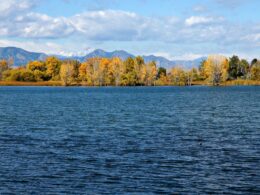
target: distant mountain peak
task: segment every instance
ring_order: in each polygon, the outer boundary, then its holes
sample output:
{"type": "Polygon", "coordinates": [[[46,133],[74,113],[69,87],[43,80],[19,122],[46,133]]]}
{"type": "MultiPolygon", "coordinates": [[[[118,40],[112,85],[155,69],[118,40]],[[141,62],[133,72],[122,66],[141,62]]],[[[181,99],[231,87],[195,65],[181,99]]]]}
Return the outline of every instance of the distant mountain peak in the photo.
{"type": "Polygon", "coordinates": [[[47,55],[43,53],[31,52],[25,50],[17,47],[0,47],[0,59],[7,59],[12,58],[14,62],[14,66],[20,66],[25,65],[30,61],[38,60],[42,60],[47,57],[47,55]]]}
{"type": "MultiPolygon", "coordinates": [[[[30,61],[39,60],[43,60],[49,55],[43,54],[45,53],[30,52],[20,48],[14,47],[0,47],[0,59],[9,59],[11,56],[14,60],[14,65],[17,66],[25,65],[30,61]]],[[[200,58],[193,60],[170,60],[166,58],[161,56],[149,55],[143,55],[142,58],[143,56],[145,62],[155,61],[157,63],[158,67],[161,66],[166,68],[170,68],[177,65],[181,65],[186,68],[197,67],[198,67],[200,63],[205,57],[200,58]]],[[[90,58],[96,57],[100,57],[109,58],[118,57],[122,59],[123,60],[127,59],[129,57],[135,57],[134,55],[124,50],[117,50],[109,52],[106,51],[101,49],[95,49],[95,50],[91,52],[84,56],[74,56],[70,57],[66,56],[62,56],[54,55],[61,59],[67,59],[69,58],[81,61],[85,61],[90,58]]]]}
{"type": "Polygon", "coordinates": [[[106,51],[101,49],[95,49],[95,50],[90,53],[106,53],[106,51]]]}

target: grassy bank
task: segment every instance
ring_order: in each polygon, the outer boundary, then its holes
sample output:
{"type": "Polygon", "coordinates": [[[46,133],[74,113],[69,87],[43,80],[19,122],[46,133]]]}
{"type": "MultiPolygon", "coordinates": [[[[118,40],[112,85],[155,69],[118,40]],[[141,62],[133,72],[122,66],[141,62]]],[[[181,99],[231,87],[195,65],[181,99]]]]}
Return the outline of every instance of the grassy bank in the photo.
{"type": "Polygon", "coordinates": [[[0,81],[0,86],[62,86],[62,85],[60,81],[50,81],[34,82],[28,82],[12,81],[0,81]]]}
{"type": "Polygon", "coordinates": [[[225,86],[258,86],[260,85],[260,81],[250,80],[243,80],[237,79],[239,80],[228,81],[223,84],[225,86]]]}
{"type": "MultiPolygon", "coordinates": [[[[0,86],[62,86],[62,82],[60,81],[51,81],[33,82],[29,82],[11,81],[0,81],[0,86]]],[[[221,84],[221,86],[260,86],[260,81],[246,80],[235,80],[231,81],[228,81],[224,83],[221,84]]],[[[203,81],[196,81],[192,82],[192,85],[203,86],[209,86],[209,84],[207,82],[203,81]]],[[[70,86],[86,86],[84,85],[78,84],[74,84],[70,86]]],[[[164,86],[174,86],[176,85],[165,85],[164,86]]],[[[159,86],[163,86],[164,85],[157,85],[159,86]]],[[[175,86],[180,86],[178,85],[177,85],[175,86]]]]}

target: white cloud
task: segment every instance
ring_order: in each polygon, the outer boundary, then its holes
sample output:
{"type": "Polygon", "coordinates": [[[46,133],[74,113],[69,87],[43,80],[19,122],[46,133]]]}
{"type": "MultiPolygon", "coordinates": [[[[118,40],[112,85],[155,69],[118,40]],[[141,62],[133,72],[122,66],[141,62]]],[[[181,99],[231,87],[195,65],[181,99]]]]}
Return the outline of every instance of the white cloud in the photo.
{"type": "Polygon", "coordinates": [[[178,56],[174,56],[174,59],[177,60],[192,60],[197,59],[201,57],[203,57],[206,55],[204,54],[190,53],[186,53],[178,56]]]}
{"type": "Polygon", "coordinates": [[[119,11],[108,10],[106,11],[92,11],[79,14],[70,18],[75,27],[77,31],[90,39],[105,40],[109,39],[114,40],[114,39],[119,40],[124,40],[126,35],[130,37],[127,38],[137,36],[138,32],[135,28],[138,21],[139,23],[139,19],[136,14],[127,12],[119,11]]]}
{"type": "Polygon", "coordinates": [[[222,6],[222,7],[229,8],[233,9],[238,7],[242,5],[243,4],[248,3],[253,0],[213,0],[218,4],[222,6]]]}
{"type": "Polygon", "coordinates": [[[165,52],[154,52],[151,54],[152,53],[147,53],[144,55],[149,55],[160,56],[165,58],[169,60],[173,60],[174,59],[171,53],[165,52]]]}
{"type": "MultiPolygon", "coordinates": [[[[106,10],[104,11],[92,11],[79,14],[70,18],[77,31],[85,36],[90,39],[97,40],[118,40],[116,41],[137,40],[148,39],[155,36],[159,34],[158,27],[162,26],[160,21],[156,18],[152,18],[140,16],[135,13],[122,11],[112,10],[106,10]]],[[[173,18],[170,19],[173,20],[173,18]]]]}
{"type": "Polygon", "coordinates": [[[36,40],[30,41],[20,41],[12,40],[0,39],[0,45],[1,47],[5,47],[12,46],[22,48],[29,51],[46,53],[47,54],[52,54],[68,56],[82,56],[88,53],[94,49],[94,48],[89,47],[87,43],[83,43],[79,45],[77,44],[73,44],[73,41],[65,41],[62,43],[56,43],[49,41],[48,42],[44,41],[34,41],[36,40]]]}
{"type": "MultiPolygon", "coordinates": [[[[94,45],[99,47],[97,42],[104,43],[104,42],[115,43],[120,46],[127,42],[137,42],[139,45],[142,42],[157,42],[171,44],[175,44],[177,47],[184,48],[182,44],[193,45],[198,51],[193,50],[191,54],[185,54],[186,50],[181,52],[184,58],[190,59],[198,56],[201,52],[200,47],[207,51],[207,45],[212,45],[221,50],[231,50],[235,48],[248,50],[248,47],[256,47],[259,51],[260,41],[260,28],[255,28],[260,24],[247,23],[249,24],[229,22],[223,18],[209,15],[191,16],[184,19],[173,16],[162,17],[154,16],[145,16],[132,12],[117,10],[87,11],[68,17],[52,17],[48,15],[33,12],[33,8],[40,0],[0,0],[0,37],[13,40],[18,38],[27,41],[17,42],[0,42],[1,46],[8,46],[13,45],[34,51],[38,51],[40,47],[44,49],[40,50],[47,53],[54,53],[70,55],[78,54],[82,54],[86,51],[83,49],[89,45],[85,44],[90,41],[95,42],[94,45]],[[62,39],[74,39],[76,41],[65,44],[59,44],[53,43],[62,39]],[[84,51],[79,53],[76,51],[84,51]]],[[[172,59],[173,57],[168,51],[164,52],[155,45],[153,51],[162,51],[156,54],[172,59]]],[[[202,11],[204,7],[196,7],[196,11],[202,11]]],[[[142,44],[137,46],[141,48],[142,44]]]]}
{"type": "Polygon", "coordinates": [[[196,16],[192,16],[188,18],[185,20],[185,24],[188,26],[191,26],[201,24],[207,24],[215,21],[214,18],[210,17],[196,16]]]}
{"type": "Polygon", "coordinates": [[[201,5],[197,5],[193,7],[193,11],[198,12],[203,12],[207,10],[207,8],[205,6],[201,5]]]}
{"type": "MultiPolygon", "coordinates": [[[[169,60],[192,60],[197,59],[201,57],[204,57],[205,55],[205,54],[189,53],[185,53],[181,55],[174,55],[173,57],[172,53],[167,52],[163,52],[163,51],[161,52],[156,52],[152,53],[152,55],[159,56],[163,57],[169,60]]],[[[145,55],[149,55],[151,54],[147,54],[145,55]]]]}
{"type": "Polygon", "coordinates": [[[50,17],[46,15],[32,13],[27,15],[27,17],[31,18],[35,19],[34,20],[25,24],[25,27],[22,32],[24,37],[45,37],[54,38],[56,37],[61,38],[65,36],[67,36],[73,33],[75,29],[74,28],[71,22],[65,18],[61,17],[55,18],[50,17]]]}
{"type": "MultiPolygon", "coordinates": [[[[17,10],[27,10],[27,12],[20,11],[20,14],[0,20],[0,36],[33,39],[56,39],[73,37],[77,37],[82,40],[101,41],[156,41],[176,43],[189,42],[196,43],[208,41],[209,42],[219,40],[223,42],[235,36],[228,34],[231,32],[230,28],[232,27],[237,28],[227,23],[222,17],[198,16],[193,16],[189,17],[184,20],[173,16],[167,17],[152,17],[144,16],[131,12],[116,10],[88,11],[69,17],[51,17],[47,15],[29,11],[33,5],[31,5],[29,0],[21,0],[25,3],[18,6],[17,10]]],[[[17,0],[10,0],[10,5],[0,8],[3,10],[9,10],[10,8],[17,0]]],[[[242,30],[240,34],[246,31],[242,30]]]]}
{"type": "Polygon", "coordinates": [[[34,7],[37,1],[35,0],[0,0],[0,18],[5,17],[5,18],[11,16],[9,17],[14,17],[12,16],[22,13],[20,12],[25,12],[29,10],[33,7],[34,7]]]}
{"type": "Polygon", "coordinates": [[[246,36],[241,39],[244,39],[250,41],[254,41],[252,42],[259,41],[260,43],[260,33],[254,33],[256,34],[252,34],[246,35],[246,36]]]}
{"type": "Polygon", "coordinates": [[[37,0],[0,0],[0,36],[14,37],[33,38],[58,38],[70,35],[74,32],[74,28],[69,19],[64,17],[58,17],[54,18],[44,14],[36,13],[32,12],[32,9],[41,1],[37,0]]]}
{"type": "Polygon", "coordinates": [[[6,30],[0,34],[3,35],[13,37],[37,38],[61,38],[69,35],[73,33],[74,32],[74,28],[70,21],[66,18],[61,17],[55,18],[53,18],[43,14],[33,13],[29,13],[27,14],[18,16],[13,18],[13,20],[11,23],[2,21],[1,23],[0,21],[0,27],[6,30]]]}

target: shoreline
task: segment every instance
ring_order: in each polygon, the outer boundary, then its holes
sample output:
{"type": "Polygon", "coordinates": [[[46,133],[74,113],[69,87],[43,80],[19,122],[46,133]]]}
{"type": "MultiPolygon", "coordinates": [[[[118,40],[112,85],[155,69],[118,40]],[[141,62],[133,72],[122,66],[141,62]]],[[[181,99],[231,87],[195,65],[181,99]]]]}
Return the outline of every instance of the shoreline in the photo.
{"type": "MultiPolygon", "coordinates": [[[[67,86],[62,85],[62,82],[58,81],[50,81],[34,82],[30,82],[12,81],[0,81],[0,86],[41,86],[64,87],[161,87],[173,86],[178,87],[190,87],[187,85],[165,85],[145,86],[116,86],[112,85],[106,86],[91,86],[79,84],[75,84],[67,86]]],[[[236,80],[232,81],[228,81],[219,85],[219,87],[232,86],[260,86],[260,81],[244,80],[236,80]]],[[[194,81],[191,86],[213,86],[208,84],[204,82],[198,82],[194,81]]]]}
{"type": "Polygon", "coordinates": [[[52,81],[38,82],[28,82],[12,81],[0,81],[0,86],[62,86],[61,82],[57,81],[56,83],[56,81],[52,81]]]}

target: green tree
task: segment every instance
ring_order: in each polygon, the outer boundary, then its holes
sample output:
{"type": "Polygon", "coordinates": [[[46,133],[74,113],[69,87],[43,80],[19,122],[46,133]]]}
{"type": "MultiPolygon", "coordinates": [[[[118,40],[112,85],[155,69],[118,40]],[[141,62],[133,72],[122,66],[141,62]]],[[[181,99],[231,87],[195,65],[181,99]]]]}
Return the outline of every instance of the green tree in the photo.
{"type": "Polygon", "coordinates": [[[243,59],[240,61],[240,63],[238,73],[238,75],[237,76],[242,78],[246,78],[247,75],[249,71],[250,67],[250,66],[247,60],[243,59]]]}
{"type": "Polygon", "coordinates": [[[236,79],[238,75],[239,70],[240,60],[238,56],[234,55],[230,58],[229,63],[229,67],[228,71],[230,79],[236,79]]]}
{"type": "Polygon", "coordinates": [[[158,69],[157,78],[160,78],[162,76],[166,76],[167,72],[167,70],[163,67],[159,67],[158,69]]]}
{"type": "Polygon", "coordinates": [[[250,66],[253,66],[256,62],[257,64],[257,60],[258,61],[255,57],[251,62],[250,66]]]}

